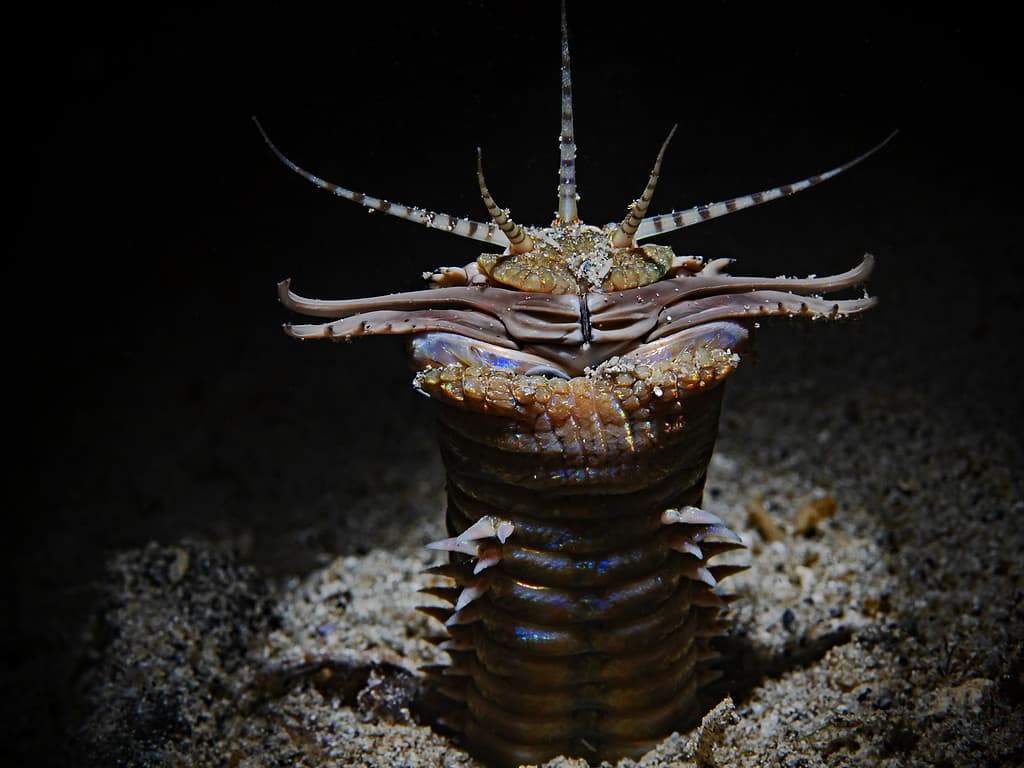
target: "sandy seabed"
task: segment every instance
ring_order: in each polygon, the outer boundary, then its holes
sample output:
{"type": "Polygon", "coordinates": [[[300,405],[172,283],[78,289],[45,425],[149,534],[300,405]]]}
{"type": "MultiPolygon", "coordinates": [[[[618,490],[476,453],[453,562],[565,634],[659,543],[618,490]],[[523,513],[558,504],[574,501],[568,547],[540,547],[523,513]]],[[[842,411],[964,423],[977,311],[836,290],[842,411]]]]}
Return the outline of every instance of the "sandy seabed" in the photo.
{"type": "MultiPolygon", "coordinates": [[[[787,354],[786,327],[758,341],[758,359],[728,392],[717,453],[711,467],[704,505],[742,535],[750,568],[727,583],[742,598],[733,605],[731,630],[721,640],[725,678],[711,688],[709,705],[723,699],[706,725],[673,736],[641,760],[619,765],[824,766],[1017,765],[1024,759],[1021,538],[1017,516],[1024,512],[1017,439],[972,418],[972,410],[926,409],[928,395],[887,379],[844,389],[845,369],[780,382],[779,369],[800,370],[822,352],[804,338],[787,354]]],[[[236,547],[181,542],[118,552],[109,563],[102,607],[92,628],[93,653],[83,687],[87,707],[77,744],[89,765],[455,766],[477,764],[450,739],[425,725],[416,669],[446,659],[429,641],[441,628],[414,608],[430,600],[416,591],[430,582],[420,571],[438,560],[421,545],[443,535],[441,473],[423,431],[423,464],[404,471],[364,467],[384,474],[386,491],[370,493],[351,511],[333,497],[323,501],[350,523],[342,534],[348,552],[301,576],[271,578],[239,557],[236,547]]],[[[861,326],[814,331],[866,357],[870,342],[861,326]]],[[[560,757],[551,766],[585,764],[560,757]]]]}

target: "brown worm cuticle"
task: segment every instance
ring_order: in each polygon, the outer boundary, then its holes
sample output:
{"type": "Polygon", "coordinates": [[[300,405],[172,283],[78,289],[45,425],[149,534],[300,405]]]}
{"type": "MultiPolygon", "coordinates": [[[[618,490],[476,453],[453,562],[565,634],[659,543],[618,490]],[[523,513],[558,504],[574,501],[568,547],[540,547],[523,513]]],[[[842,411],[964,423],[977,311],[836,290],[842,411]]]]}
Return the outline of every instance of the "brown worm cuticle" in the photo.
{"type": "Polygon", "coordinates": [[[561,159],[558,216],[550,227],[519,226],[492,201],[479,171],[479,185],[493,222],[483,223],[380,200],[322,180],[291,162],[264,137],[281,162],[316,185],[367,207],[505,250],[483,254],[473,263],[426,272],[427,290],[340,301],[311,300],[279,284],[279,297],[290,309],[328,322],[284,327],[291,337],[345,340],[364,335],[408,334],[417,390],[437,403],[439,444],[447,475],[447,537],[428,546],[448,554],[448,562],[430,570],[445,584],[423,590],[446,604],[422,609],[444,625],[450,665],[423,671],[451,704],[443,720],[475,755],[494,767],[542,762],[561,754],[594,761],[641,756],[675,730],[700,718],[699,689],[720,674],[712,642],[724,627],[723,613],[733,598],[718,583],[745,566],[713,560],[744,545],[724,521],[699,508],[717,432],[725,379],[736,369],[754,323],[767,315],[832,320],[862,313],[874,305],[874,298],[826,298],[863,284],[873,267],[871,256],[844,274],[800,279],[726,275],[727,261],[677,257],[667,245],[638,245],[638,241],[802,191],[853,166],[889,141],[830,171],[762,192],[645,218],[666,150],[666,140],[642,198],[621,222],[598,227],[581,222],[577,208],[569,57],[563,6],[561,159]]]}

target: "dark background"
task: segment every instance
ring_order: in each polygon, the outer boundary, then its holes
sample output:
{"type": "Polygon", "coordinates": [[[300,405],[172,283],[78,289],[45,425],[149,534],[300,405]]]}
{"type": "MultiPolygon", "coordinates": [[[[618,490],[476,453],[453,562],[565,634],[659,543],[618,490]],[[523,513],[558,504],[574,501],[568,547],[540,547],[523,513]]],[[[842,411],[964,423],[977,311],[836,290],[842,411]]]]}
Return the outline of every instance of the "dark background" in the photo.
{"type": "MultiPolygon", "coordinates": [[[[479,244],[364,211],[317,190],[273,159],[249,119],[255,113],[286,155],[327,179],[392,200],[483,220],[474,174],[476,146],[482,146],[491,190],[522,224],[548,223],[556,206],[559,60],[557,3],[451,2],[298,10],[286,7],[45,12],[11,22],[8,63],[10,234],[6,255],[12,476],[8,483],[6,584],[11,586],[4,640],[7,745],[41,765],[63,758],[59,735],[72,708],[80,625],[90,615],[105,557],[118,548],[197,535],[239,542],[247,557],[271,574],[295,573],[347,545],[318,514],[317,499],[364,495],[377,481],[366,467],[421,461],[432,414],[411,390],[400,340],[376,339],[349,345],[299,344],[283,336],[274,283],[288,275],[304,295],[339,298],[418,288],[422,270],[474,260],[479,244]]],[[[879,4],[821,4],[814,9],[713,2],[630,7],[569,3],[582,218],[594,224],[618,218],[641,190],[663,136],[678,122],[653,208],[659,213],[789,182],[840,164],[900,129],[889,148],[849,173],[803,195],[662,238],[678,252],[737,258],[736,274],[841,272],[870,250],[880,259],[871,286],[884,302],[872,319],[872,339],[906,352],[888,369],[839,371],[839,376],[893,376],[955,407],[960,398],[1006,398],[1003,419],[1020,415],[1013,372],[1021,296],[1016,248],[1016,130],[1007,117],[1020,88],[1008,73],[1013,49],[1006,21],[965,10],[896,13],[879,4]]]]}

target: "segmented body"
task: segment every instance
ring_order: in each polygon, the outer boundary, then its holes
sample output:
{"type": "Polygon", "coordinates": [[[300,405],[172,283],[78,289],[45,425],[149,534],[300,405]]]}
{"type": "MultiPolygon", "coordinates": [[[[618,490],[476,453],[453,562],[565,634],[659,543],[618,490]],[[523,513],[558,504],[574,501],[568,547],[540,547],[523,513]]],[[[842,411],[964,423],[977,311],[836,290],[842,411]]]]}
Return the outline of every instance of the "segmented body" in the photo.
{"type": "Polygon", "coordinates": [[[558,212],[551,227],[521,227],[493,201],[478,164],[479,190],[492,222],[482,223],[396,204],[357,193],[311,175],[269,145],[286,165],[322,188],[376,210],[503,248],[462,267],[443,268],[429,275],[428,290],[330,302],[303,298],[281,283],[280,300],[296,312],[331,319],[323,324],[286,326],[293,337],[342,339],[379,334],[409,334],[416,388],[437,403],[439,441],[448,479],[447,539],[428,545],[449,554],[449,562],[431,570],[449,585],[427,589],[450,606],[423,609],[446,625],[450,666],[426,671],[453,704],[443,722],[461,734],[470,750],[495,766],[539,762],[563,753],[599,760],[640,755],[697,714],[697,691],[715,672],[710,640],[721,631],[720,612],[730,599],[717,584],[737,566],[709,564],[713,557],[742,545],[721,520],[699,508],[714,443],[724,380],[736,367],[753,319],[773,315],[832,319],[865,311],[875,300],[821,298],[864,282],[872,266],[870,256],[847,273],[814,279],[737,277],[723,273],[727,262],[676,257],[667,246],[639,246],[636,241],[797,192],[838,174],[871,153],[825,173],[763,192],[659,216],[645,217],[668,141],[662,147],[647,186],[621,223],[598,228],[581,223],[577,214],[568,47],[563,7],[562,30],[563,114],[558,212]]]}
{"type": "Polygon", "coordinates": [[[459,588],[434,592],[454,603],[469,589],[482,596],[460,609],[433,612],[449,623],[451,667],[435,671],[443,690],[462,707],[457,724],[476,753],[496,765],[539,763],[559,753],[605,759],[640,755],[696,714],[696,689],[714,673],[705,666],[714,658],[708,639],[719,631],[717,615],[724,602],[713,586],[725,574],[705,565],[713,554],[741,545],[720,521],[698,511],[716,433],[722,387],[716,386],[734,367],[734,355],[711,345],[684,351],[671,362],[653,367],[620,362],[569,381],[452,366],[428,371],[417,378],[422,388],[443,403],[439,411],[439,440],[448,478],[447,525],[453,538],[487,517],[507,523],[513,531],[504,543],[491,539],[475,557],[454,553],[452,564],[435,571],[453,579],[459,588]],[[475,574],[478,563],[490,556],[499,562],[475,574]],[[674,519],[666,510],[682,510],[674,519]]]}

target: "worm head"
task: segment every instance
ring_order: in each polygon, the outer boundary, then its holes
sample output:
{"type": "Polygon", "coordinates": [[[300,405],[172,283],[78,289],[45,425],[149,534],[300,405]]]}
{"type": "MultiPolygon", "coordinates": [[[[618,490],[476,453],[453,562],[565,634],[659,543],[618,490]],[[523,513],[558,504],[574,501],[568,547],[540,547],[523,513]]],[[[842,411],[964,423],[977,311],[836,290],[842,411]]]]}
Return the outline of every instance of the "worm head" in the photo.
{"type": "Polygon", "coordinates": [[[851,288],[865,281],[874,261],[867,255],[857,267],[839,275],[801,279],[732,276],[723,272],[729,261],[676,256],[669,246],[644,244],[639,241],[799,192],[844,172],[885,145],[892,136],[858,157],[823,173],[752,194],[649,217],[648,212],[674,127],[662,144],[642,195],[629,204],[623,220],[600,227],[581,222],[577,205],[571,78],[567,34],[563,7],[562,28],[562,117],[557,210],[550,227],[521,226],[495,201],[485,181],[479,149],[476,180],[490,221],[477,221],[387,201],[328,182],[298,166],[277,149],[260,127],[268,146],[285,165],[320,188],[374,210],[495,247],[464,267],[445,267],[424,275],[432,285],[426,290],[341,301],[310,300],[291,291],[287,280],[279,285],[279,295],[285,306],[305,315],[328,318],[325,323],[285,326],[294,337],[343,339],[378,334],[444,335],[443,345],[437,339],[418,344],[417,367],[431,367],[431,356],[485,358],[499,366],[553,372],[569,378],[611,357],[671,341],[671,336],[711,323],[744,321],[775,315],[832,319],[862,312],[874,304],[872,297],[829,299],[822,296],[851,288]]]}

